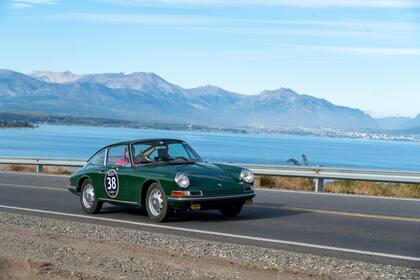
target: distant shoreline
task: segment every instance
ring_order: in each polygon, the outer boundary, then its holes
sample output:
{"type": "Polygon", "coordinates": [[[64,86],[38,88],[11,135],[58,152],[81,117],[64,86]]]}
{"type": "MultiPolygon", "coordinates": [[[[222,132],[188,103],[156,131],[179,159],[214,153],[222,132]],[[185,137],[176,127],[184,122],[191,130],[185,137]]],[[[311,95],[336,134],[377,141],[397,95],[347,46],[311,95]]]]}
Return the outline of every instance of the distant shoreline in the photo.
{"type": "Polygon", "coordinates": [[[19,128],[23,128],[21,129],[28,128],[33,129],[39,126],[37,125],[29,122],[23,121],[25,122],[19,121],[4,121],[0,120],[0,129],[19,128]]]}
{"type": "Polygon", "coordinates": [[[184,131],[218,132],[233,133],[245,134],[247,133],[246,129],[240,128],[219,127],[193,124],[146,121],[134,121],[118,119],[112,119],[91,117],[87,117],[63,115],[48,115],[14,112],[0,112],[0,129],[4,123],[4,128],[17,128],[21,127],[30,128],[35,128],[39,125],[47,124],[50,125],[81,126],[104,127],[126,128],[143,129],[175,130],[184,131]]]}
{"type": "Polygon", "coordinates": [[[28,113],[12,112],[0,112],[0,129],[5,128],[36,128],[41,125],[85,126],[142,129],[150,129],[174,131],[214,132],[224,133],[247,134],[263,134],[299,136],[309,136],[330,138],[347,139],[379,140],[388,141],[420,142],[420,134],[409,135],[398,133],[391,131],[367,130],[353,130],[322,128],[306,128],[302,127],[296,128],[267,128],[245,127],[221,127],[182,123],[157,122],[149,121],[131,121],[119,119],[113,119],[60,115],[36,115],[28,113]]]}

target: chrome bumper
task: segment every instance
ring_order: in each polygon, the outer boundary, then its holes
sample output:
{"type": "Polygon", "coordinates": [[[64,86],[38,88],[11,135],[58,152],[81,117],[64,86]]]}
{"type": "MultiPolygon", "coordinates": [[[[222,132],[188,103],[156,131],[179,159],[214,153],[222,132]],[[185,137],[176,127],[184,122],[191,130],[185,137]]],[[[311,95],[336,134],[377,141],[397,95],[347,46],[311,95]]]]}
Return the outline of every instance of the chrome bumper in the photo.
{"type": "Polygon", "coordinates": [[[69,184],[66,188],[72,193],[76,195],[79,195],[79,192],[77,191],[77,187],[70,185],[69,184]]]}
{"type": "Polygon", "coordinates": [[[221,200],[240,199],[248,199],[253,198],[256,194],[255,192],[251,192],[249,193],[237,195],[219,196],[204,197],[200,196],[176,197],[168,196],[167,199],[169,201],[208,201],[221,200]]]}

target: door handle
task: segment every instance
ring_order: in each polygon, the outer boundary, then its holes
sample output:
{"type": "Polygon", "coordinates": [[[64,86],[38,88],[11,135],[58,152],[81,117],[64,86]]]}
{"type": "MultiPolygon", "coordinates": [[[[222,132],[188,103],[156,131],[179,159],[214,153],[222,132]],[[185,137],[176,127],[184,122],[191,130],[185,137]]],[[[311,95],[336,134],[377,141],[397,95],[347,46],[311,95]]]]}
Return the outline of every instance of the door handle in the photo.
{"type": "Polygon", "coordinates": [[[99,173],[101,174],[105,174],[106,171],[104,170],[100,170],[99,173]]]}

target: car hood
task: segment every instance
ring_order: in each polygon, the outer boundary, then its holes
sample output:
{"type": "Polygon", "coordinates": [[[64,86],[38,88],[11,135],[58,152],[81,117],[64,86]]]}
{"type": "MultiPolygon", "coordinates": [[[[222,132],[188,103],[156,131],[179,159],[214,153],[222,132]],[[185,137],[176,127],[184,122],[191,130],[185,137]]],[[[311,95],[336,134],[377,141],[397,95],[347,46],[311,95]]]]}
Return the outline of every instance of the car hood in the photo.
{"type": "Polygon", "coordinates": [[[188,176],[190,183],[190,188],[194,190],[200,190],[206,195],[214,195],[231,194],[242,193],[244,189],[243,183],[240,180],[238,172],[233,172],[217,165],[208,163],[199,162],[199,163],[179,165],[175,166],[176,173],[182,173],[188,176]]]}
{"type": "Polygon", "coordinates": [[[237,181],[232,174],[228,172],[222,168],[214,164],[200,162],[196,162],[198,163],[190,164],[174,165],[174,168],[177,172],[186,174],[189,177],[207,178],[212,179],[233,182],[237,181]]]}

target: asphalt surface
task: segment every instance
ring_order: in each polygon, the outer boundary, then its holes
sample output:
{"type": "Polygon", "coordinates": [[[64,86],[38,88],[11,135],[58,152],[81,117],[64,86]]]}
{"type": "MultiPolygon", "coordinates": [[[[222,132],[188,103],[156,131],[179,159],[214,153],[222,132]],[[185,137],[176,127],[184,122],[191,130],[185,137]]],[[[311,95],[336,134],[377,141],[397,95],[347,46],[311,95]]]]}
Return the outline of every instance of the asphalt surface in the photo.
{"type": "Polygon", "coordinates": [[[16,173],[0,173],[0,211],[18,212],[26,214],[51,217],[124,227],[135,228],[198,238],[288,250],[378,263],[420,268],[420,200],[379,198],[283,191],[258,190],[254,205],[245,207],[238,217],[225,219],[216,211],[207,211],[181,214],[163,224],[167,227],[153,227],[143,209],[106,204],[99,215],[90,215],[89,220],[81,209],[79,198],[64,189],[68,182],[67,177],[16,173]],[[37,212],[32,210],[42,210],[64,213],[37,212]],[[4,206],[18,207],[12,209],[4,206]],[[72,214],[67,216],[63,213],[72,214]],[[98,217],[102,219],[91,219],[98,217]]]}

